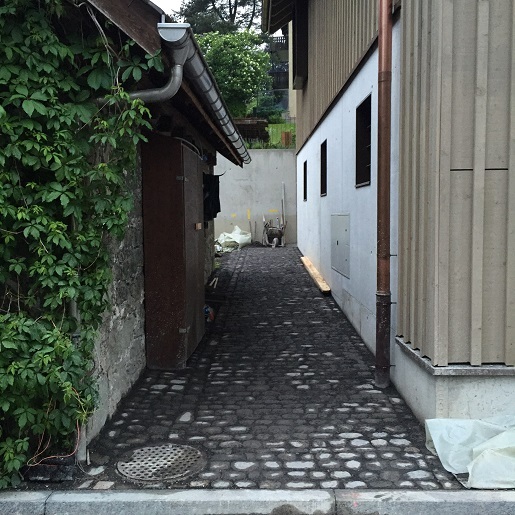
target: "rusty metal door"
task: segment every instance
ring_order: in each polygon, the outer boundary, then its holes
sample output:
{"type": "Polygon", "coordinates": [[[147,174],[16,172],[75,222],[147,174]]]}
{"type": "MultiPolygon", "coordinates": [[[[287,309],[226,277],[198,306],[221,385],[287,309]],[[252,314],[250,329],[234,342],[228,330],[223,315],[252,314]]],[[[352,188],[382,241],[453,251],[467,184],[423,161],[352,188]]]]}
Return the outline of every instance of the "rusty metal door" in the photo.
{"type": "Polygon", "coordinates": [[[202,188],[198,156],[178,141],[158,134],[150,134],[148,143],[142,145],[145,300],[145,322],[147,366],[152,369],[171,369],[183,367],[203,335],[204,329],[203,307],[204,303],[203,273],[204,259],[204,233],[196,224],[202,221],[202,188]]]}

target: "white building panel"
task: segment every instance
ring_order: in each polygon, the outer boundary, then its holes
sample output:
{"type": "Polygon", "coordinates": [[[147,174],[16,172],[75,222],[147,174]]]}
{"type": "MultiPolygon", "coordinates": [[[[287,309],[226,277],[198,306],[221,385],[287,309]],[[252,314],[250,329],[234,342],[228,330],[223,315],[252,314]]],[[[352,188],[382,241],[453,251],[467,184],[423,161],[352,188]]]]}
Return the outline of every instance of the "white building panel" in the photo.
{"type": "MultiPolygon", "coordinates": [[[[361,67],[344,92],[297,155],[298,245],[301,252],[308,257],[330,285],[335,299],[371,350],[375,347],[376,242],[377,153],[377,49],[361,67]],[[356,187],[356,108],[371,94],[371,185],[356,187]],[[347,274],[342,272],[340,260],[335,267],[335,226],[334,215],[347,214],[349,238],[347,274]],[[320,146],[327,139],[327,195],[320,196],[320,146]],[[303,200],[303,178],[305,161],[307,164],[307,199],[303,200]]],[[[397,197],[399,142],[400,50],[400,27],[397,23],[393,32],[392,126],[391,240],[392,258],[391,278],[393,303],[396,298],[397,270],[397,197]]],[[[392,326],[395,322],[395,310],[392,310],[392,326]]],[[[395,327],[391,334],[395,337],[395,327]]]]}

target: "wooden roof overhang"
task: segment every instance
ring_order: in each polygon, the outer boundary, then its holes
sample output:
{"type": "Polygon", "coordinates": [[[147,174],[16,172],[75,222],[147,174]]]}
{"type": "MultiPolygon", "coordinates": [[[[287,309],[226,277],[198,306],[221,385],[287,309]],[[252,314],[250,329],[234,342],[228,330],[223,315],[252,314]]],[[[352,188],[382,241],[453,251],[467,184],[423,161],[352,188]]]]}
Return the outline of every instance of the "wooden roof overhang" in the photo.
{"type": "Polygon", "coordinates": [[[272,34],[281,29],[285,26],[292,20],[295,7],[295,0],[263,0],[262,9],[262,31],[272,34]]]}
{"type": "MultiPolygon", "coordinates": [[[[152,55],[161,50],[164,63],[168,69],[173,65],[173,52],[161,38],[157,30],[157,24],[162,21],[165,16],[164,12],[149,0],[86,0],[105,16],[124,33],[133,40],[146,52],[152,55]]],[[[203,135],[210,144],[221,154],[235,164],[242,166],[245,161],[241,148],[236,146],[225,133],[219,119],[213,111],[210,103],[192,81],[185,75],[178,93],[174,97],[159,105],[159,110],[165,113],[171,112],[170,108],[176,109],[197,128],[197,132],[203,135]]],[[[150,84],[155,78],[146,76],[143,87],[156,87],[150,84]]],[[[166,78],[161,77],[157,79],[166,82],[166,78]]],[[[206,68],[212,77],[208,67],[204,62],[206,68]]],[[[165,21],[171,21],[168,17],[165,21]]],[[[242,139],[239,143],[243,145],[242,139]]]]}

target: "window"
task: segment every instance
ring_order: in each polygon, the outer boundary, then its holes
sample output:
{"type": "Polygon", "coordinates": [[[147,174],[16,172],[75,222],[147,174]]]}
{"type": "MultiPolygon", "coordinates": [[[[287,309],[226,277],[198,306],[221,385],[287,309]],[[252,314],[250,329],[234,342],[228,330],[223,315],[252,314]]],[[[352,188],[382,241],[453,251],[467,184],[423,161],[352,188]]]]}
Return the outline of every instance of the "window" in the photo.
{"type": "Polygon", "coordinates": [[[307,161],[305,161],[303,167],[303,200],[306,201],[307,201],[307,161]]]}
{"type": "Polygon", "coordinates": [[[370,185],[371,177],[371,97],[370,95],[356,108],[356,187],[370,185]]]}
{"type": "Polygon", "coordinates": [[[327,139],[321,144],[320,161],[320,192],[321,196],[327,195],[327,139]]]}

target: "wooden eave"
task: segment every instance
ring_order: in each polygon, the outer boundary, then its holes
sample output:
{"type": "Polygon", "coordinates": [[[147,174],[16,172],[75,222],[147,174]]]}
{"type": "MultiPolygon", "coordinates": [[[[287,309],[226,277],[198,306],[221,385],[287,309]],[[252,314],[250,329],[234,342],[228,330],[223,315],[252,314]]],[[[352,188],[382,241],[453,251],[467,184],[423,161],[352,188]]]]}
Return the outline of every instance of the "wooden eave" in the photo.
{"type": "Polygon", "coordinates": [[[293,17],[295,2],[294,0],[263,0],[262,13],[262,31],[272,34],[281,29],[291,21],[293,17]]]}
{"type": "MultiPolygon", "coordinates": [[[[152,55],[161,50],[165,65],[173,63],[173,54],[166,45],[162,45],[162,41],[157,30],[157,25],[161,20],[164,11],[145,0],[86,0],[97,9],[124,33],[133,40],[146,52],[152,55]]],[[[187,115],[187,111],[192,122],[198,124],[204,129],[203,133],[207,141],[211,143],[216,150],[235,164],[242,166],[244,161],[232,143],[224,133],[214,117],[209,114],[209,105],[202,96],[194,92],[194,88],[190,87],[186,75],[179,90],[184,94],[168,100],[170,103],[187,115]],[[188,98],[192,100],[184,106],[178,106],[179,98],[188,98]]]]}
{"type": "Polygon", "coordinates": [[[88,0],[88,2],[96,8],[149,54],[153,55],[161,49],[161,39],[156,29],[157,24],[160,20],[160,13],[154,9],[151,5],[141,1],[127,0],[88,0]]]}

